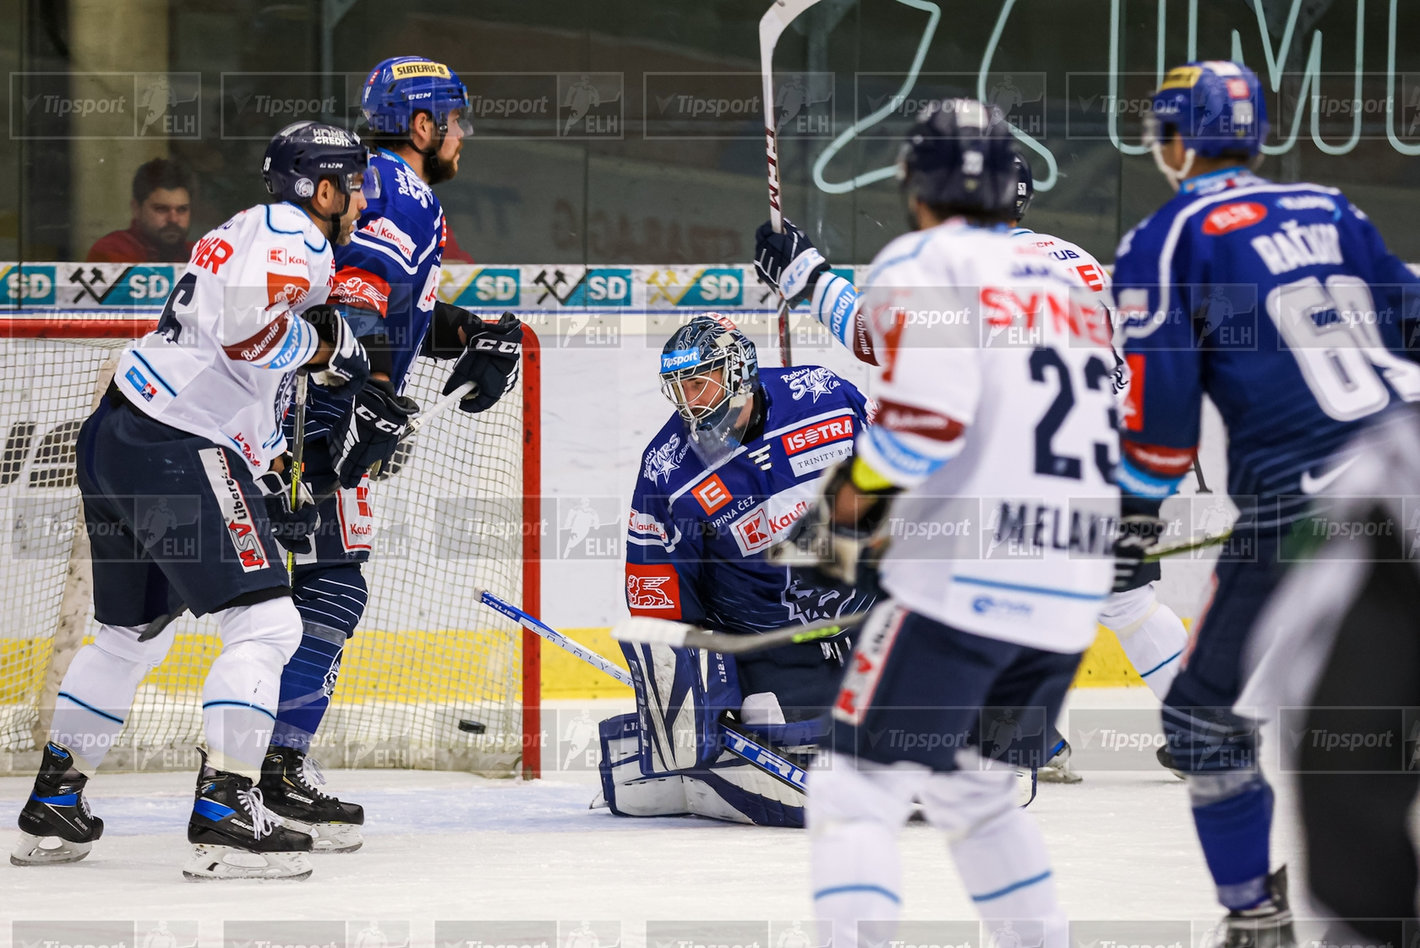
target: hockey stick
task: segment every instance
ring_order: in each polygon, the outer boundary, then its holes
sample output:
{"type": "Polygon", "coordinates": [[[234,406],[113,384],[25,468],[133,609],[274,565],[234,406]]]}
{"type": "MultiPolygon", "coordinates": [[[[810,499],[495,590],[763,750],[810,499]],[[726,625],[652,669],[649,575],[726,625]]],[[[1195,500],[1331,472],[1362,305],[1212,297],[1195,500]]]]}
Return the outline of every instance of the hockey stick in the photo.
{"type": "Polygon", "coordinates": [[[1217,534],[1206,534],[1170,545],[1156,544],[1145,553],[1144,562],[1153,562],[1179,554],[1222,544],[1230,538],[1233,531],[1229,529],[1217,534]]]}
{"type": "Polygon", "coordinates": [[[869,614],[865,611],[846,615],[812,624],[788,627],[758,634],[733,634],[710,631],[685,623],[646,617],[633,617],[621,622],[612,630],[615,637],[621,641],[710,650],[732,655],[749,654],[785,645],[804,643],[834,636],[869,614]]]}
{"type": "Polygon", "coordinates": [[[1192,468],[1197,481],[1197,494],[1208,494],[1212,493],[1205,482],[1199,462],[1195,455],[1193,462],[1192,468]]]}
{"type": "MultiPolygon", "coordinates": [[[[779,170],[773,77],[773,54],[779,38],[790,23],[820,0],[776,0],[761,18],[759,26],[759,37],[766,144],[767,178],[771,225],[775,233],[783,233],[783,215],[780,201],[781,185],[779,170]]],[[[789,324],[790,306],[782,294],[777,316],[777,326],[782,366],[787,367],[793,365],[789,324]]]]}
{"type": "MultiPolygon", "coordinates": [[[[293,436],[290,505],[293,511],[300,506],[299,490],[304,470],[306,417],[308,386],[308,373],[299,370],[296,374],[296,384],[294,398],[293,436]]],[[[286,556],[286,565],[289,578],[293,576],[295,567],[295,551],[288,549],[286,556]]]]}
{"type": "MultiPolygon", "coordinates": [[[[623,684],[634,687],[629,673],[596,652],[576,642],[530,614],[482,588],[476,588],[475,592],[480,602],[623,684]]],[[[804,769],[738,729],[721,722],[721,735],[726,749],[773,777],[800,791],[805,790],[805,774],[804,769]]]]}

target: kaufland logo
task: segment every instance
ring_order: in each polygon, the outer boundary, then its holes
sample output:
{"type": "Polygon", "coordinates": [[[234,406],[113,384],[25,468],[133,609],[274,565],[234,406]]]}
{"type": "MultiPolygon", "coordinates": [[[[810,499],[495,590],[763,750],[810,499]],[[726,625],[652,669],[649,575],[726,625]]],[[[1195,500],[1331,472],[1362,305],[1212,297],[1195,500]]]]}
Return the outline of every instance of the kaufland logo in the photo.
{"type": "Polygon", "coordinates": [[[676,350],[662,355],[661,370],[664,373],[698,363],[700,359],[698,348],[684,350],[676,350]]]}

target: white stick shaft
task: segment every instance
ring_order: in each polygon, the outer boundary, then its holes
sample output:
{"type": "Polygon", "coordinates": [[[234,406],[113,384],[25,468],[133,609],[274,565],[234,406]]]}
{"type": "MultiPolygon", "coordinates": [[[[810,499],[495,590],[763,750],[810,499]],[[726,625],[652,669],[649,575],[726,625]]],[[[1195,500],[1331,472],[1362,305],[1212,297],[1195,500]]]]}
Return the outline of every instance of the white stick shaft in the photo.
{"type": "Polygon", "coordinates": [[[781,192],[777,143],[777,129],[773,81],[773,55],[779,38],[788,24],[820,0],[776,0],[760,20],[759,32],[763,105],[765,120],[767,177],[771,225],[776,233],[783,233],[783,219],[780,197],[781,192]]]}
{"type": "Polygon", "coordinates": [[[628,672],[608,660],[598,653],[578,643],[515,606],[482,589],[476,591],[481,602],[517,622],[523,627],[565,650],[625,685],[632,686],[632,680],[628,672]]]}
{"type": "Polygon", "coordinates": [[[410,423],[411,433],[418,431],[423,425],[437,417],[456,405],[474,388],[474,382],[466,382],[455,389],[448,394],[443,396],[428,409],[421,411],[410,423]]]}

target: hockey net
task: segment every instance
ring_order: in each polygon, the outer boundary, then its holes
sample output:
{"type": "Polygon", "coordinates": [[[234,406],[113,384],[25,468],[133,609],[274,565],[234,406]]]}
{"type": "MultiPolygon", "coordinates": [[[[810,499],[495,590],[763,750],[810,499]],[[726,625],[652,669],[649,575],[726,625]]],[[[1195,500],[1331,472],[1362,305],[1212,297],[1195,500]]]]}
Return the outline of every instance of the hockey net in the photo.
{"type": "MultiPolygon", "coordinates": [[[[492,409],[472,417],[453,409],[433,418],[419,431],[399,474],[371,485],[370,498],[378,527],[366,572],[370,606],[346,649],[332,702],[312,752],[325,766],[457,769],[492,775],[536,775],[539,731],[537,639],[476,602],[477,586],[538,614],[539,354],[536,336],[528,327],[520,384],[492,409]]],[[[153,329],[154,319],[58,313],[0,321],[0,522],[3,526],[0,571],[0,771],[32,772],[45,738],[58,685],[75,652],[94,632],[87,547],[74,471],[76,433],[108,382],[117,353],[133,338],[153,329]]],[[[214,620],[185,614],[175,622],[176,640],[165,661],[142,682],[132,713],[104,764],[105,769],[163,770],[196,767],[195,746],[202,741],[200,694],[207,669],[221,647],[214,620]]],[[[425,406],[436,403],[448,366],[420,358],[406,391],[425,406]]]]}

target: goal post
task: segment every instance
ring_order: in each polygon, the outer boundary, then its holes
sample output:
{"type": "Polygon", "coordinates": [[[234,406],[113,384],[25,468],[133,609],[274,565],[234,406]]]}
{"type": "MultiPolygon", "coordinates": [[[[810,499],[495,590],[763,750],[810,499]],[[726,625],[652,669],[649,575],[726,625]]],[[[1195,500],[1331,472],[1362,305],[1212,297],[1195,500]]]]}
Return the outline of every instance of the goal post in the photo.
{"type": "MultiPolygon", "coordinates": [[[[537,777],[541,747],[539,647],[537,637],[479,605],[472,590],[486,587],[536,613],[540,606],[541,506],[540,353],[537,335],[525,324],[520,382],[495,407],[477,415],[445,411],[417,432],[397,474],[371,485],[369,501],[377,527],[365,573],[370,592],[366,614],[346,647],[332,703],[311,753],[328,766],[457,769],[492,775],[537,777]]],[[[0,773],[34,770],[60,681],[72,655],[94,633],[88,557],[74,470],[76,432],[109,382],[116,355],[130,341],[155,327],[153,316],[55,312],[0,318],[0,610],[0,773]]],[[[105,761],[105,769],[183,769],[196,766],[195,746],[201,741],[200,691],[209,665],[221,646],[213,618],[175,620],[175,642],[165,661],[141,683],[133,711],[105,761]]],[[[420,358],[405,391],[426,407],[438,400],[449,365],[420,358]]]]}

